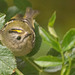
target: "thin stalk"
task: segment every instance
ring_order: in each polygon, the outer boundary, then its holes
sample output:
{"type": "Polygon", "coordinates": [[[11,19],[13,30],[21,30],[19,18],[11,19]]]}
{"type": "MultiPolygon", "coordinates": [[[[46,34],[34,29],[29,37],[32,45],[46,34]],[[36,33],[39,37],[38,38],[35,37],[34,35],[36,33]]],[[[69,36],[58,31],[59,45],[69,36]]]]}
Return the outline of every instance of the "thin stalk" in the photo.
{"type": "Polygon", "coordinates": [[[71,66],[72,63],[70,57],[69,60],[69,67],[67,72],[66,75],[69,75],[70,74],[71,66]]]}
{"type": "Polygon", "coordinates": [[[61,75],[63,75],[64,70],[65,72],[64,66],[65,68],[64,64],[65,60],[64,62],[64,55],[62,50],[61,54],[62,58],[62,66],[61,75]]]}
{"type": "Polygon", "coordinates": [[[41,69],[35,64],[30,60],[29,61],[28,57],[23,57],[21,58],[25,61],[28,61],[37,71],[42,72],[44,70],[41,69]]]}
{"type": "Polygon", "coordinates": [[[62,58],[62,66],[64,66],[64,56],[63,51],[61,52],[62,58]]]}
{"type": "Polygon", "coordinates": [[[19,69],[15,69],[17,70],[15,72],[19,75],[24,75],[22,72],[21,73],[19,69]]]}

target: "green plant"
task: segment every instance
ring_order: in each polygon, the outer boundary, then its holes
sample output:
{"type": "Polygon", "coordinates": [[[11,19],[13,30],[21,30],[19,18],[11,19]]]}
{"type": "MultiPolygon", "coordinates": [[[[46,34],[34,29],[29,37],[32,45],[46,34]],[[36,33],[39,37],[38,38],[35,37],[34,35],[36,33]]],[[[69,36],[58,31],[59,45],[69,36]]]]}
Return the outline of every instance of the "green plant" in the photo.
{"type": "Polygon", "coordinates": [[[46,67],[51,67],[55,68],[56,66],[60,66],[61,72],[60,74],[63,75],[69,75],[73,64],[74,67],[74,63],[73,63],[75,56],[75,51],[74,53],[75,49],[74,51],[75,39],[75,28],[70,29],[64,36],[63,40],[61,42],[57,39],[59,38],[55,32],[54,28],[53,27],[54,22],[55,22],[56,15],[55,11],[49,21],[48,26],[49,31],[52,36],[52,37],[42,28],[40,28],[40,35],[41,35],[43,40],[49,45],[52,47],[50,48],[52,48],[58,52],[60,52],[56,55],[58,56],[54,56],[54,53],[52,57],[52,55],[50,52],[51,55],[43,56],[36,59],[35,62],[36,63],[40,66],[43,67],[48,68],[46,67]]]}
{"type": "MultiPolygon", "coordinates": [[[[61,37],[57,36],[57,35],[54,29],[54,25],[56,17],[56,13],[55,11],[49,21],[48,26],[48,31],[50,32],[48,32],[44,29],[38,25],[39,24],[35,22],[35,30],[36,38],[35,47],[34,47],[32,52],[26,56],[20,57],[14,57],[13,53],[11,51],[1,44],[0,47],[0,75],[10,75],[8,74],[17,75],[75,75],[75,71],[74,73],[75,67],[75,47],[74,49],[75,41],[75,28],[70,29],[64,36],[65,37],[61,40],[58,39],[61,37]],[[17,64],[16,62],[17,60],[17,64]]],[[[5,15],[6,17],[6,21],[7,21],[13,16],[17,13],[22,13],[22,15],[25,11],[25,9],[27,6],[31,6],[31,4],[26,0],[21,0],[25,3],[27,3],[26,5],[22,4],[22,1],[18,2],[18,0],[14,0],[14,5],[15,5],[17,6],[13,6],[9,8],[6,14],[7,14],[7,15],[0,13],[0,29],[2,28],[5,22],[5,15]],[[21,6],[20,5],[19,3],[21,3],[21,6]],[[12,12],[10,11],[15,10],[12,12]]],[[[9,1],[6,0],[6,2],[2,1],[0,1],[5,3],[9,1]]],[[[7,9],[7,8],[8,7],[4,8],[7,9]]]]}

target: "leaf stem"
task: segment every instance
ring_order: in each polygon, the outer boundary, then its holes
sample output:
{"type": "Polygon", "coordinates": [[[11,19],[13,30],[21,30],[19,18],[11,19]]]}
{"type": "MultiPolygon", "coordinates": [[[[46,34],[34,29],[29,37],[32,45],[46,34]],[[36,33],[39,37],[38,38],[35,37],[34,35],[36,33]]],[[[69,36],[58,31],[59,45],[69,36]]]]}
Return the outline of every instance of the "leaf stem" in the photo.
{"type": "Polygon", "coordinates": [[[19,69],[15,69],[17,70],[15,72],[19,75],[24,75],[22,72],[21,73],[19,69]]]}
{"type": "Polygon", "coordinates": [[[33,63],[28,57],[23,57],[21,58],[25,61],[27,61],[35,68],[36,68],[37,71],[42,72],[43,70],[39,68],[35,63],[34,65],[34,61],[33,63]]]}
{"type": "Polygon", "coordinates": [[[69,67],[67,72],[66,75],[69,75],[70,74],[71,66],[72,63],[70,57],[69,60],[69,67]]]}
{"type": "Polygon", "coordinates": [[[64,66],[64,56],[63,51],[61,52],[62,58],[62,66],[64,66]]]}
{"type": "Polygon", "coordinates": [[[65,75],[69,75],[70,74],[71,66],[72,62],[70,57],[68,57],[69,61],[69,64],[68,69],[66,69],[66,65],[64,65],[65,61],[64,59],[64,55],[62,51],[61,53],[62,57],[62,66],[61,75],[63,75],[66,70],[68,70],[67,71],[65,75]]]}
{"type": "Polygon", "coordinates": [[[65,71],[64,66],[65,68],[64,63],[64,56],[63,51],[61,51],[62,61],[62,66],[61,75],[63,75],[63,71],[65,71]]]}

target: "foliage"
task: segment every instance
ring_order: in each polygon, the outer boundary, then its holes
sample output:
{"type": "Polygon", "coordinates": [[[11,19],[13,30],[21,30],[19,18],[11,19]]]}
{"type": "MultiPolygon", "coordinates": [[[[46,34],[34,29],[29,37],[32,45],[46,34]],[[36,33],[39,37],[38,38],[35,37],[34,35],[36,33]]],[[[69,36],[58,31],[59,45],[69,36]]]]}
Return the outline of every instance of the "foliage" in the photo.
{"type": "Polygon", "coordinates": [[[0,45],[0,75],[3,74],[1,75],[6,75],[11,74],[15,71],[16,67],[16,65],[15,58],[10,50],[9,50],[4,46],[0,45]]]}
{"type": "MultiPolygon", "coordinates": [[[[74,49],[75,41],[75,28],[70,29],[64,36],[64,37],[60,42],[59,38],[60,38],[56,33],[54,28],[54,24],[56,19],[56,13],[55,11],[52,15],[52,16],[49,20],[48,26],[48,30],[49,32],[46,31],[46,30],[39,26],[39,24],[35,22],[35,29],[36,39],[35,46],[32,51],[31,53],[26,56],[20,57],[15,59],[15,57],[14,57],[12,52],[7,48],[4,46],[0,45],[0,58],[1,56],[0,61],[0,75],[10,75],[8,74],[17,75],[73,75],[75,74],[74,69],[75,71],[75,47],[74,49]],[[17,60],[17,64],[16,66],[16,62],[17,60]],[[16,67],[17,66],[19,67],[16,67]]],[[[1,11],[0,9],[1,14],[0,12],[0,29],[2,28],[5,22],[5,15],[6,13],[6,21],[7,21],[17,13],[17,14],[20,13],[24,15],[24,14],[26,7],[30,6],[30,7],[32,6],[30,2],[27,0],[13,0],[13,2],[12,6],[7,6],[8,4],[8,0],[1,0],[0,3],[0,5],[2,1],[3,5],[5,4],[6,7],[4,9],[3,6],[1,11]],[[5,14],[3,14],[4,12],[5,14]]]]}
{"type": "Polygon", "coordinates": [[[5,21],[5,16],[7,15],[0,13],[0,30],[3,26],[5,21]]]}

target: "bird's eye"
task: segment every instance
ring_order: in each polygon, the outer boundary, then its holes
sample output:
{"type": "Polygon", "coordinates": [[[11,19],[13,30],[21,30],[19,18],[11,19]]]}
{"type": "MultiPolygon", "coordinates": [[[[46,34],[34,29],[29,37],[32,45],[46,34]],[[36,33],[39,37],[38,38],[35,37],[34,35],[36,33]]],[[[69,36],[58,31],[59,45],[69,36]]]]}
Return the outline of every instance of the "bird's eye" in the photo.
{"type": "Polygon", "coordinates": [[[19,36],[15,39],[20,40],[21,38],[21,36],[19,36]]]}

